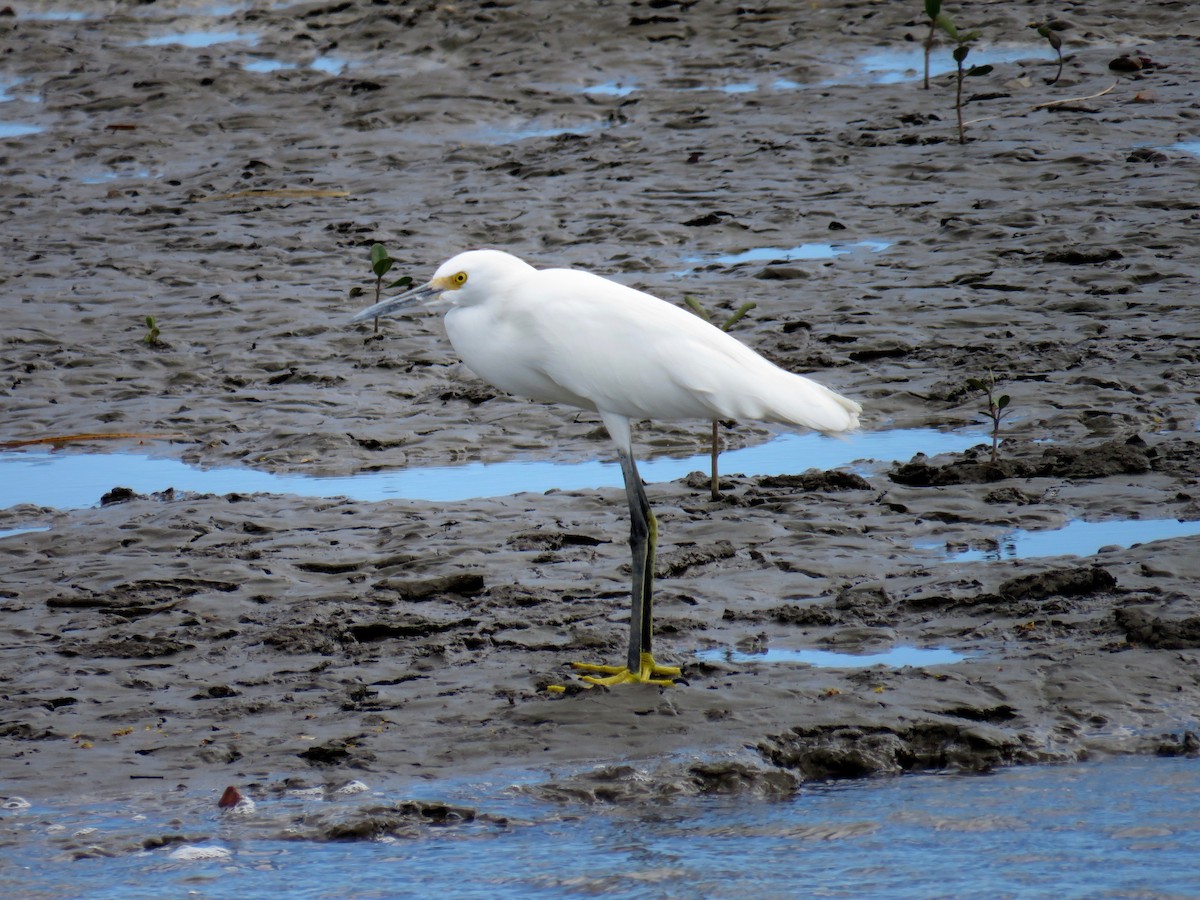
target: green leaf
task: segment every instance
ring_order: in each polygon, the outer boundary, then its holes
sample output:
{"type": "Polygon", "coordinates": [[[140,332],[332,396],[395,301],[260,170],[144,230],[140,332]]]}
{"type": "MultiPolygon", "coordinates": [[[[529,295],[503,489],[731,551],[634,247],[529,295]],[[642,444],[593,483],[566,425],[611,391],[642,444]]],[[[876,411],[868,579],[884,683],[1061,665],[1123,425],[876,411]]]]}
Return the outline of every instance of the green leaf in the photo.
{"type": "Polygon", "coordinates": [[[399,287],[406,287],[412,284],[413,280],[412,276],[405,275],[388,285],[387,284],[387,289],[393,289],[399,287]]]}
{"type": "Polygon", "coordinates": [[[356,287],[351,287],[348,293],[349,298],[355,298],[361,296],[365,291],[360,287],[354,286],[356,287]]]}
{"type": "Polygon", "coordinates": [[[370,260],[373,266],[380,261],[390,257],[384,245],[377,242],[370,247],[370,260]]]}
{"type": "Polygon", "coordinates": [[[1007,407],[1010,403],[1010,399],[1011,399],[1009,395],[1002,395],[996,402],[996,406],[999,411],[1007,407]]]}
{"type": "Polygon", "coordinates": [[[959,45],[953,49],[953,57],[957,63],[961,64],[970,52],[970,47],[963,45],[959,45]]]}
{"type": "Polygon", "coordinates": [[[935,18],[935,24],[940,28],[953,40],[958,41],[959,39],[957,29],[949,16],[943,13],[939,13],[935,18]]]}
{"type": "Polygon", "coordinates": [[[148,345],[153,346],[159,343],[160,331],[156,324],[155,317],[148,314],[145,318],[145,323],[148,329],[147,334],[143,336],[143,342],[148,345]]]}
{"type": "Polygon", "coordinates": [[[965,72],[965,76],[983,76],[993,72],[993,66],[989,64],[984,64],[986,65],[973,66],[965,72]]]}
{"type": "Polygon", "coordinates": [[[941,12],[941,0],[925,0],[924,4],[926,13],[929,18],[935,20],[941,12]]]}
{"type": "Polygon", "coordinates": [[[390,270],[394,264],[394,260],[386,257],[385,258],[374,261],[372,265],[372,269],[375,275],[380,278],[390,270]]]}
{"type": "Polygon", "coordinates": [[[986,385],[981,379],[972,377],[967,379],[966,384],[968,389],[977,391],[986,390],[986,385]]]}

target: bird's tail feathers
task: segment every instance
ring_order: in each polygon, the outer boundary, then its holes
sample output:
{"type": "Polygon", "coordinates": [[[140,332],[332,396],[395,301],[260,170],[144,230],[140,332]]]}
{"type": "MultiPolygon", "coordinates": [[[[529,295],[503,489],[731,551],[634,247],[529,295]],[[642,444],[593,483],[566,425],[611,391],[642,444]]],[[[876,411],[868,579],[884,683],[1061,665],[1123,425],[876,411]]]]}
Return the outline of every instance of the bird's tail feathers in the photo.
{"type": "Polygon", "coordinates": [[[848,433],[859,428],[862,408],[859,403],[803,376],[796,375],[797,383],[785,398],[777,398],[776,407],[773,411],[781,422],[801,425],[826,434],[837,435],[848,433]]]}

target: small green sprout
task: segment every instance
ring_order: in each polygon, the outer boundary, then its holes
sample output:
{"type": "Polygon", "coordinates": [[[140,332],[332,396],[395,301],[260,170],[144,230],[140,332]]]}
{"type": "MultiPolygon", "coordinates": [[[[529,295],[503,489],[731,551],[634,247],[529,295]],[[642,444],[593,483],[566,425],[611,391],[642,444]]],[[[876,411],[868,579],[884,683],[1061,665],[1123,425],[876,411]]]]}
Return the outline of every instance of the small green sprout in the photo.
{"type": "Polygon", "coordinates": [[[956,45],[952,54],[957,66],[956,83],[956,111],[960,144],[966,144],[962,107],[963,81],[965,77],[974,77],[989,74],[994,68],[990,65],[985,65],[965,67],[965,62],[971,49],[971,43],[979,38],[981,31],[960,32],[947,14],[940,11],[940,2],[938,2],[939,10],[934,18],[934,23],[954,41],[956,45]]]}
{"type": "Polygon", "coordinates": [[[992,423],[992,438],[991,461],[994,463],[998,461],[998,449],[1001,421],[1009,409],[1011,398],[1007,393],[997,396],[995,392],[996,385],[994,376],[990,371],[986,379],[978,378],[968,378],[967,383],[968,390],[981,391],[986,394],[987,408],[984,413],[992,423]]]}
{"type": "Polygon", "coordinates": [[[1044,79],[1049,86],[1057,83],[1061,76],[1063,68],[1062,39],[1054,28],[1051,20],[1031,23],[1029,27],[1034,28],[1038,34],[1045,38],[1057,54],[1057,69],[1055,77],[1044,79]]]}
{"type": "MultiPolygon", "coordinates": [[[[718,458],[720,446],[719,439],[719,423],[716,419],[711,422],[711,470],[710,481],[711,497],[715,501],[720,499],[718,471],[718,458]]],[[[756,307],[757,303],[751,302],[744,303],[719,326],[722,331],[728,332],[735,324],[756,307]]],[[[690,310],[709,324],[713,324],[711,317],[696,298],[690,295],[685,295],[684,302],[690,310]]]]}
{"type": "Polygon", "coordinates": [[[924,89],[928,90],[930,86],[929,76],[930,64],[930,57],[938,24],[938,18],[941,13],[941,0],[925,0],[924,6],[929,22],[929,30],[924,43],[924,89]]]}
{"type": "Polygon", "coordinates": [[[147,346],[154,347],[158,346],[161,342],[160,337],[161,332],[157,325],[155,317],[151,315],[147,315],[144,319],[147,331],[142,340],[147,346]]]}
{"type": "MultiPolygon", "coordinates": [[[[380,302],[382,292],[385,288],[390,289],[409,286],[412,282],[412,276],[404,276],[386,285],[384,283],[384,276],[393,268],[395,261],[382,243],[374,242],[370,249],[370,258],[371,270],[375,277],[375,292],[374,303],[380,302]]],[[[379,321],[377,317],[374,321],[374,332],[379,332],[379,321]]]]}

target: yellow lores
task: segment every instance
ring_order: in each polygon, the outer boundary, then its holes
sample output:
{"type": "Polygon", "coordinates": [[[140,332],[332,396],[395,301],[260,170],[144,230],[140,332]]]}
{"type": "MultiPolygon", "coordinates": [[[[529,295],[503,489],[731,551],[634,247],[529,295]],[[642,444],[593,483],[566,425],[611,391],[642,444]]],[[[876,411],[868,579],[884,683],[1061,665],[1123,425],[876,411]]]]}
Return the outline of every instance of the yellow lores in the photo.
{"type": "Polygon", "coordinates": [[[467,367],[499,389],[534,400],[556,402],[598,413],[616,446],[631,514],[632,598],[629,651],[625,666],[574,665],[592,673],[583,680],[600,684],[637,683],[670,684],[681,670],[655,664],[652,654],[652,585],[658,529],[634,461],[630,422],[643,419],[757,419],[838,434],[857,428],[861,405],[809,379],[777,367],[728,334],[684,310],[652,296],[586,272],[567,269],[538,270],[510,254],[495,249],[463,252],[441,265],[430,282],[357,313],[352,321],[361,322],[437,299],[449,305],[444,322],[451,342],[467,367]]]}

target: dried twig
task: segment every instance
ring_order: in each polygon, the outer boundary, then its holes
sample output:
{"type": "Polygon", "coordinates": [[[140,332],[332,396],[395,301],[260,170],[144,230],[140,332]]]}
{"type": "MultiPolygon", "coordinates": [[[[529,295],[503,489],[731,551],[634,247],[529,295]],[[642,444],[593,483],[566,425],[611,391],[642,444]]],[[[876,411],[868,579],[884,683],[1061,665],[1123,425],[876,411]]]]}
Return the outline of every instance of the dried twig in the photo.
{"type": "MultiPolygon", "coordinates": [[[[1116,82],[1104,90],[1085,97],[1069,98],[1042,103],[1028,108],[1030,112],[1053,106],[1074,103],[1094,99],[1109,93],[1117,87],[1120,82],[1116,82]]],[[[967,121],[964,125],[973,125],[979,123],[1009,117],[1013,113],[1001,113],[995,115],[978,118],[967,121]]]]}
{"type": "Polygon", "coordinates": [[[0,449],[14,449],[22,447],[41,445],[59,445],[67,443],[101,440],[126,439],[151,440],[166,440],[184,438],[188,436],[182,433],[77,433],[79,434],[49,436],[30,439],[6,441],[0,442],[0,449]]]}
{"type": "Polygon", "coordinates": [[[1035,110],[1058,105],[1080,102],[1097,98],[1110,92],[1116,88],[1120,82],[1118,81],[1107,88],[1094,94],[1083,97],[1072,98],[1050,101],[1036,105],[1031,109],[1035,110]]]}

